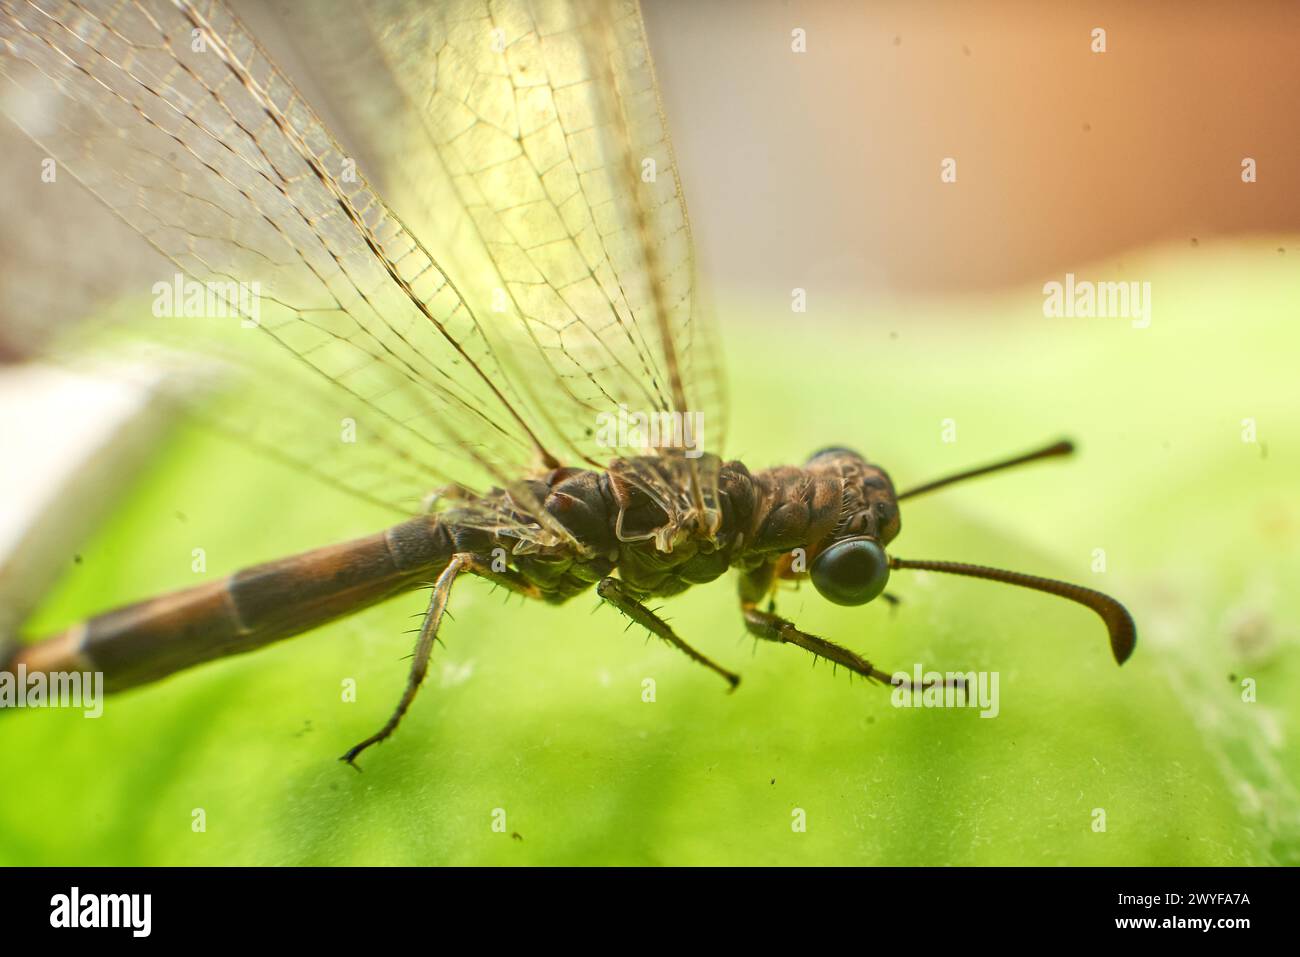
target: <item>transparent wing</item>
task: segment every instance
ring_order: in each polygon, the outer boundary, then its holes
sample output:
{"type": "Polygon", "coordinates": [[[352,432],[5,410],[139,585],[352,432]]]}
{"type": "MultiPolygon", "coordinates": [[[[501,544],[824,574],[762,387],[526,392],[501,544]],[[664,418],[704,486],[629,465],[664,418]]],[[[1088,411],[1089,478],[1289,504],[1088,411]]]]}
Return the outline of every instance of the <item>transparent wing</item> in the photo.
{"type": "MultiPolygon", "coordinates": [[[[6,3],[1,27],[6,110],[146,239],[196,280],[243,283],[231,299],[256,286],[257,324],[318,378],[314,385],[348,411],[414,484],[507,485],[526,508],[534,505],[516,480],[560,461],[546,446],[602,466],[614,451],[596,428],[600,415],[624,409],[701,415],[709,448],[720,448],[725,411],[709,330],[695,301],[690,232],[636,5],[368,3],[361,13],[342,5],[310,33],[356,49],[350,56],[307,50],[309,61],[333,63],[363,147],[415,231],[384,206],[301,97],[227,11],[212,2],[6,3]]],[[[674,520],[714,520],[715,465],[690,458],[690,495],[662,485],[658,470],[645,470],[644,485],[674,520]]],[[[318,454],[294,451],[280,416],[271,416],[271,444],[358,490],[356,464],[316,439],[318,454]]],[[[394,482],[391,498],[374,479],[365,495],[410,505],[405,483],[394,482]]]]}
{"type": "MultiPolygon", "coordinates": [[[[708,449],[720,451],[725,425],[725,398],[709,318],[696,296],[689,222],[638,8],[634,3],[515,2],[430,4],[408,0],[370,0],[362,4],[290,5],[304,49],[328,52],[312,60],[368,149],[395,205],[457,274],[468,277],[462,290],[481,315],[506,313],[519,319],[525,346],[509,350],[523,368],[519,379],[562,446],[593,465],[604,466],[613,452],[598,426],[601,416],[626,411],[694,415],[708,449]]],[[[711,470],[693,467],[691,505],[709,511],[714,491],[711,470]]],[[[678,521],[683,518],[671,490],[658,486],[659,472],[645,470],[646,487],[678,521]]]]}
{"type": "MultiPolygon", "coordinates": [[[[523,402],[475,317],[437,262],[360,177],[302,98],[221,5],[204,4],[120,1],[111,3],[5,3],[0,21],[5,109],[16,122],[187,276],[217,293],[203,314],[229,309],[233,327],[272,337],[332,395],[345,398],[357,420],[426,470],[428,487],[452,483],[480,489],[491,481],[519,491],[525,505],[533,505],[519,480],[558,463],[527,425],[523,402]]],[[[188,286],[172,307],[184,307],[188,286]]]]}

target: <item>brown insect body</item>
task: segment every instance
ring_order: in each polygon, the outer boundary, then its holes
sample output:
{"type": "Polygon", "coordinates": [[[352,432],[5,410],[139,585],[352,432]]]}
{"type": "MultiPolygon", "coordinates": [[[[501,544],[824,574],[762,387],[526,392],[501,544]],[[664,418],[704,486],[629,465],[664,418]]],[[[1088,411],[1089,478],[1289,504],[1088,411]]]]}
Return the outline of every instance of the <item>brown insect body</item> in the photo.
{"type": "MultiPolygon", "coordinates": [[[[751,473],[742,462],[708,462],[718,473],[716,530],[687,526],[664,500],[647,491],[647,473],[681,485],[686,460],[664,456],[615,460],[606,472],[559,468],[527,483],[536,499],[573,535],[574,542],[530,547],[506,532],[496,534],[458,521],[458,508],[414,518],[378,534],[245,569],[225,578],[109,611],[35,645],[25,646],[6,668],[24,664],[29,671],[103,670],[108,688],[120,691],[214,659],[251,651],[429,583],[457,553],[473,553],[489,568],[502,561],[535,590],[535,597],[558,604],[588,590],[615,571],[631,593],[639,597],[668,596],[717,579],[733,566],[742,571],[741,598],[757,601],[770,589],[774,576],[803,577],[790,571],[789,553],[803,547],[810,561],[827,542],[846,535],[868,534],[887,544],[899,532],[898,510],[889,476],[850,451],[838,449],[817,454],[804,468],[784,466],[751,473]]],[[[485,496],[496,508],[508,494],[497,488],[485,496]]],[[[534,524],[537,517],[514,511],[519,522],[534,524]]]]}
{"type": "Polygon", "coordinates": [[[811,576],[819,592],[839,604],[862,604],[879,594],[891,568],[914,568],[995,580],[1056,595],[1089,607],[1105,621],[1117,663],[1130,657],[1137,633],[1129,612],[1107,595],[1069,583],[963,563],[906,561],[883,553],[901,529],[898,500],[977,475],[1073,451],[1070,442],[1061,443],[896,494],[888,474],[849,449],[833,448],[816,453],[803,467],[782,466],[752,474],[741,462],[673,455],[617,459],[604,471],[557,468],[515,489],[548,513],[544,517],[519,508],[515,494],[499,487],[480,497],[461,495],[440,512],[411,519],[378,534],[246,569],[226,578],[110,611],[38,643],[0,650],[0,669],[17,672],[101,671],[109,691],[133,687],[213,659],[255,650],[436,580],[403,699],[385,727],[343,755],[350,763],[363,749],[390,736],[419,690],[452,584],[465,571],[532,598],[560,604],[592,587],[623,614],[726,679],[733,688],[740,678],[691,647],[641,601],[715,580],[733,566],[740,570],[739,599],[746,628],[758,639],[797,646],[876,681],[890,677],[850,650],[800,630],[761,605],[778,579],[811,576]],[[682,489],[689,474],[713,476],[708,496],[693,496],[682,489]],[[531,530],[545,526],[564,534],[545,544],[531,530]],[[484,513],[502,516],[500,529],[483,527],[484,513]]]}

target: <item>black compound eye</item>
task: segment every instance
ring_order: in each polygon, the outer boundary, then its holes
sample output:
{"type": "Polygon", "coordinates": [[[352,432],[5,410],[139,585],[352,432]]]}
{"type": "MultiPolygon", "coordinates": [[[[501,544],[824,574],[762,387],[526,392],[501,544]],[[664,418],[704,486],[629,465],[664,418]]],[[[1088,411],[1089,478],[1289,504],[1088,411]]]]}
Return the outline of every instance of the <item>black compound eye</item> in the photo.
{"type": "Polygon", "coordinates": [[[884,550],[876,540],[864,537],[855,537],[836,542],[816,557],[811,568],[811,578],[815,588],[825,598],[839,605],[860,605],[869,602],[881,594],[889,578],[889,562],[884,550]]]}

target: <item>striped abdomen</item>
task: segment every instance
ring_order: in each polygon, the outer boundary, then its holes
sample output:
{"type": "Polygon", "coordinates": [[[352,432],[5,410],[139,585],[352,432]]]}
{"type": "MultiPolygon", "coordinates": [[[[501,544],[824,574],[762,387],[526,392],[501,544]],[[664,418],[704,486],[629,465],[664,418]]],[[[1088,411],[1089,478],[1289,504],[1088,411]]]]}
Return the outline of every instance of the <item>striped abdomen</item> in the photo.
{"type": "Polygon", "coordinates": [[[118,690],[159,679],[174,672],[221,657],[249,651],[355,612],[432,579],[450,560],[455,545],[448,528],[429,516],[420,516],[377,534],[245,569],[226,578],[126,606],[90,619],[34,645],[21,647],[8,663],[0,661],[0,670],[11,671],[24,664],[28,672],[103,671],[107,690],[118,690]]]}

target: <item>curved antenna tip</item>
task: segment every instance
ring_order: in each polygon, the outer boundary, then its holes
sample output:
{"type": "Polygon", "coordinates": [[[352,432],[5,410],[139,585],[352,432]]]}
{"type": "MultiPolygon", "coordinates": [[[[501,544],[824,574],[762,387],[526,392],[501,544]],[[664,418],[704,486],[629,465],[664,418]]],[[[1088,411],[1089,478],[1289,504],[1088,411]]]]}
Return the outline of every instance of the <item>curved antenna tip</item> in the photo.
{"type": "Polygon", "coordinates": [[[1117,664],[1122,665],[1129,659],[1135,649],[1137,638],[1136,626],[1131,615],[1124,606],[1115,602],[1114,622],[1108,621],[1111,648],[1117,664]]]}
{"type": "Polygon", "coordinates": [[[1134,620],[1123,604],[1107,594],[1081,586],[1046,578],[984,566],[945,561],[913,561],[891,556],[890,567],[939,572],[995,581],[1044,592],[1072,601],[1090,609],[1102,619],[1107,628],[1112,653],[1117,663],[1121,665],[1131,657],[1136,645],[1137,635],[1134,620]]]}

